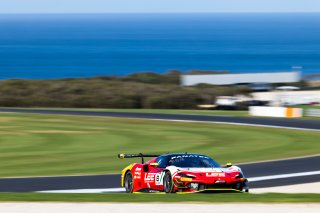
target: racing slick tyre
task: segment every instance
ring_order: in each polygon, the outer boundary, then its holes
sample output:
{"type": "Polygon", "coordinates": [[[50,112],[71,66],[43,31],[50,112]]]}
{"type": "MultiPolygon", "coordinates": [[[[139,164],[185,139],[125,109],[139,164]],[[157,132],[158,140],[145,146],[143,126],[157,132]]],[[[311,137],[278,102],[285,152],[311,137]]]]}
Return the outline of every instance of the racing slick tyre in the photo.
{"type": "Polygon", "coordinates": [[[128,171],[125,176],[124,183],[125,189],[127,193],[132,193],[133,191],[133,177],[131,172],[129,171],[128,171]]]}
{"type": "Polygon", "coordinates": [[[173,193],[174,191],[174,185],[171,174],[169,171],[167,171],[164,176],[163,180],[164,192],[167,193],[173,193]]]}

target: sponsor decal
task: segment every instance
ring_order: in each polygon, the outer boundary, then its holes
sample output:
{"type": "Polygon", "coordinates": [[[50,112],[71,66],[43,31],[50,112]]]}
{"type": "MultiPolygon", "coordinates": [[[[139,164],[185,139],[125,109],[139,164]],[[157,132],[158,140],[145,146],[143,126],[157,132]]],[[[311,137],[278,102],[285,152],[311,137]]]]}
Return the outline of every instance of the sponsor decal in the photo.
{"type": "Polygon", "coordinates": [[[136,176],[135,174],[134,179],[141,179],[141,176],[136,176]]]}
{"type": "Polygon", "coordinates": [[[225,173],[221,172],[209,172],[205,174],[207,175],[205,176],[210,177],[225,177],[225,173]]]}
{"type": "Polygon", "coordinates": [[[157,174],[153,173],[149,173],[145,174],[144,180],[146,183],[153,182],[154,182],[155,178],[155,175],[157,174]]]}
{"type": "Polygon", "coordinates": [[[199,155],[185,154],[186,155],[182,155],[172,156],[171,159],[187,158],[197,158],[195,157],[202,158],[210,158],[206,156],[199,155]]]}
{"type": "Polygon", "coordinates": [[[137,179],[141,179],[141,167],[140,170],[136,169],[136,171],[134,173],[134,178],[137,179]]]}
{"type": "Polygon", "coordinates": [[[163,182],[164,172],[159,172],[161,173],[157,173],[155,177],[155,185],[163,185],[163,182]]]}
{"type": "Polygon", "coordinates": [[[141,168],[137,167],[139,168],[136,168],[136,171],[141,171],[141,168]]]}
{"type": "Polygon", "coordinates": [[[158,190],[149,190],[149,192],[154,193],[161,192],[158,190]]]}

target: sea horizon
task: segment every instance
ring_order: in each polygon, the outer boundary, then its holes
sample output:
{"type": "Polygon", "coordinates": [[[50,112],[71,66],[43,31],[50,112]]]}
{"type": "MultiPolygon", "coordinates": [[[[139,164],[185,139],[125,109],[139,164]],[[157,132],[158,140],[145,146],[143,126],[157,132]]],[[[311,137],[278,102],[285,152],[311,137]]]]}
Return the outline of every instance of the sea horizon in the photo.
{"type": "Polygon", "coordinates": [[[96,13],[53,13],[49,14],[33,13],[25,14],[0,14],[0,79],[20,78],[33,79],[45,79],[68,78],[103,76],[121,76],[138,72],[151,72],[164,73],[171,70],[178,70],[184,72],[196,70],[228,71],[232,73],[292,71],[292,66],[301,66],[302,75],[320,73],[320,30],[317,24],[320,20],[320,13],[96,13]]]}
{"type": "Polygon", "coordinates": [[[145,14],[149,15],[156,14],[200,14],[198,15],[205,14],[255,14],[259,15],[268,14],[320,14],[320,12],[305,12],[297,11],[291,12],[293,11],[287,12],[286,11],[280,12],[271,12],[273,11],[267,12],[269,11],[263,12],[227,12],[221,11],[223,12],[35,12],[15,13],[9,12],[11,13],[5,13],[1,12],[0,15],[9,15],[13,14],[14,15],[19,14],[24,15],[33,14],[38,15],[36,14],[45,15],[53,15],[68,14],[72,15],[76,14],[85,15],[97,15],[101,14],[106,15],[111,14],[109,15],[120,14],[139,14],[143,15],[145,14]]]}

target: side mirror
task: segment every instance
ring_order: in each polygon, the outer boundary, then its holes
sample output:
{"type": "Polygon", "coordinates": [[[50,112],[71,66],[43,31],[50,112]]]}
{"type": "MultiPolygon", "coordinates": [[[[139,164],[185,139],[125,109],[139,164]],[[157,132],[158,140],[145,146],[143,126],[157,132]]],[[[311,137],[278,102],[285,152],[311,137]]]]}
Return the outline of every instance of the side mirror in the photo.
{"type": "Polygon", "coordinates": [[[232,162],[231,164],[230,162],[226,164],[226,167],[231,167],[232,166],[232,162]]]}
{"type": "Polygon", "coordinates": [[[156,162],[152,163],[150,163],[150,166],[154,167],[158,167],[160,165],[156,162]]]}

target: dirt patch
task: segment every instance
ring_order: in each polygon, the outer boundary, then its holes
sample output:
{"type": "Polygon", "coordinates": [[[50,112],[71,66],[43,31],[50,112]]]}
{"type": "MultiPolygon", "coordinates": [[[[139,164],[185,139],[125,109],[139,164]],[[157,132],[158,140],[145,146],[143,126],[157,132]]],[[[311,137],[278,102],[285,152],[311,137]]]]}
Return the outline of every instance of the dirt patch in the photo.
{"type": "Polygon", "coordinates": [[[84,131],[76,131],[60,130],[30,130],[25,132],[32,133],[36,133],[51,134],[86,134],[90,132],[84,131]]]}
{"type": "Polygon", "coordinates": [[[6,117],[1,117],[0,115],[0,122],[11,122],[16,120],[16,118],[6,117]]]}
{"type": "Polygon", "coordinates": [[[11,131],[1,130],[0,133],[0,135],[13,136],[23,136],[27,135],[27,133],[15,131],[10,130],[12,131],[10,132],[11,131]]]}
{"type": "Polygon", "coordinates": [[[0,129],[6,129],[19,128],[19,126],[0,126],[0,129]]]}
{"type": "Polygon", "coordinates": [[[44,119],[44,121],[49,122],[70,122],[70,121],[63,119],[44,119]]]}

